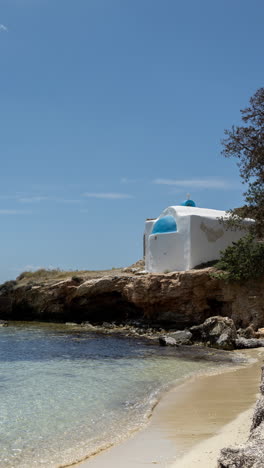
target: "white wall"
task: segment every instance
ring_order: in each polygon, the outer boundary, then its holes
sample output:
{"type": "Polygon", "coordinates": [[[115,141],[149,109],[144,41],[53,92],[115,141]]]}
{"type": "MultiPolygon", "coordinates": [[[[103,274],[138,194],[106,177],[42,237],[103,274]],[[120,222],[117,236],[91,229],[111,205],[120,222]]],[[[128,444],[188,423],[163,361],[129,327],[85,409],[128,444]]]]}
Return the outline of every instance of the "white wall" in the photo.
{"type": "Polygon", "coordinates": [[[199,264],[218,259],[220,256],[220,251],[225,250],[230,245],[238,240],[245,235],[245,231],[233,231],[225,229],[224,225],[219,223],[217,219],[208,218],[194,215],[190,217],[191,223],[191,227],[190,231],[191,235],[191,248],[188,269],[193,268],[199,264]]]}
{"type": "Polygon", "coordinates": [[[178,270],[185,270],[187,263],[185,244],[186,240],[184,235],[178,232],[167,232],[169,233],[153,234],[149,236],[148,251],[146,265],[146,270],[152,272],[162,273],[168,270],[170,271],[174,271],[176,265],[178,270]]]}
{"type": "Polygon", "coordinates": [[[153,271],[149,268],[151,268],[149,252],[150,252],[149,247],[149,237],[152,231],[156,219],[152,219],[154,220],[146,220],[145,225],[144,237],[145,255],[145,270],[148,271],[153,271]]]}

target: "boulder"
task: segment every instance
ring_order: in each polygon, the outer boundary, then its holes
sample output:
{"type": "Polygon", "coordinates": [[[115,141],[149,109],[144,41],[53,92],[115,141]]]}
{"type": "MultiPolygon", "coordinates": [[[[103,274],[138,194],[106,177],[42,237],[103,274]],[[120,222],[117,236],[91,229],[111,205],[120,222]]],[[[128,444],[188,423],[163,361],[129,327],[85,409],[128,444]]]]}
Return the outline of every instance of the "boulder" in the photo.
{"type": "Polygon", "coordinates": [[[189,330],[185,329],[187,330],[181,330],[174,332],[170,333],[168,336],[176,341],[176,344],[181,345],[191,345],[192,343],[192,334],[189,330]]]}
{"type": "Polygon", "coordinates": [[[255,332],[255,337],[258,338],[264,338],[264,328],[260,328],[256,331],[258,332],[255,332]]]}
{"type": "Polygon", "coordinates": [[[4,320],[0,320],[0,327],[7,327],[8,326],[8,322],[4,320]]]}
{"type": "Polygon", "coordinates": [[[160,336],[159,338],[159,342],[160,346],[178,346],[176,340],[174,338],[167,336],[160,336]]]}
{"type": "Polygon", "coordinates": [[[199,341],[207,343],[211,346],[223,349],[235,349],[235,341],[237,337],[237,332],[233,320],[227,317],[214,316],[207,319],[203,324],[191,327],[190,330],[193,336],[194,341],[199,341]]]}
{"type": "MultiPolygon", "coordinates": [[[[232,448],[222,449],[220,458],[219,459],[217,467],[220,468],[263,468],[264,440],[260,440],[254,441],[253,439],[242,448],[232,448]]],[[[256,431],[260,433],[260,430],[256,431]]]]}
{"type": "Polygon", "coordinates": [[[262,347],[264,346],[264,339],[251,338],[247,339],[242,337],[240,337],[235,340],[235,347],[238,349],[246,349],[262,347]]]}
{"type": "Polygon", "coordinates": [[[112,329],[116,327],[116,325],[114,323],[104,322],[102,323],[102,327],[108,329],[112,329]]]}

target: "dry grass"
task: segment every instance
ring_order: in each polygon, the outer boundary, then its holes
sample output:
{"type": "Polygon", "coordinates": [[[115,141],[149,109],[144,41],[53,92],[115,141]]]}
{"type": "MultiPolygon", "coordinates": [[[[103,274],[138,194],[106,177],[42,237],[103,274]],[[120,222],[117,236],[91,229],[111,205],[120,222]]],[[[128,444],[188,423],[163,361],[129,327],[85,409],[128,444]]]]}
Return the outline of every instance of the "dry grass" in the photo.
{"type": "Polygon", "coordinates": [[[94,279],[99,278],[105,276],[124,276],[131,275],[133,269],[141,269],[145,266],[143,260],[139,260],[128,268],[120,268],[112,267],[112,269],[104,270],[61,270],[60,268],[52,269],[48,269],[42,268],[35,271],[24,271],[15,279],[19,285],[25,285],[35,283],[49,283],[58,280],[70,279],[72,278],[76,280],[81,282],[90,279],[94,279]]]}
{"type": "Polygon", "coordinates": [[[26,271],[21,273],[16,279],[19,282],[24,284],[32,282],[47,282],[53,280],[61,280],[74,277],[77,278],[87,279],[98,278],[104,276],[126,275],[122,268],[113,268],[110,270],[69,270],[67,271],[59,269],[46,269],[42,268],[35,271],[26,271]]]}

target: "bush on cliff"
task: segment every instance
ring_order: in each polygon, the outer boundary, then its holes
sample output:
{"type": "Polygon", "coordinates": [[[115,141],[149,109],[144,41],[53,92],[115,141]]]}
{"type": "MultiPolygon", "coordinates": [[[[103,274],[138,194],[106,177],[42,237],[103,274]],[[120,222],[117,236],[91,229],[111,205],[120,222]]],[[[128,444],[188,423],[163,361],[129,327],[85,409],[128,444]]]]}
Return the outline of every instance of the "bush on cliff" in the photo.
{"type": "Polygon", "coordinates": [[[264,275],[264,243],[256,241],[253,235],[249,234],[238,241],[234,243],[221,253],[220,259],[215,266],[218,269],[223,271],[215,273],[212,276],[220,278],[239,281],[252,279],[260,277],[264,275]]]}

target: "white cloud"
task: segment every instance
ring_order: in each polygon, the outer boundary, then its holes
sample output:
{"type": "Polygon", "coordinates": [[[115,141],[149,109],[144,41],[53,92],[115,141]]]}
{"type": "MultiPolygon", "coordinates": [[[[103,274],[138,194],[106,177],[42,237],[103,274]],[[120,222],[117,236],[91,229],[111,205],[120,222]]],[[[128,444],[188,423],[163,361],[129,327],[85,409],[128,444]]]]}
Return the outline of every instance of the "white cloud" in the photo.
{"type": "Polygon", "coordinates": [[[103,199],[113,199],[111,200],[120,199],[128,199],[135,198],[131,195],[122,193],[109,193],[97,192],[95,193],[85,193],[83,194],[85,197],[103,199]]]}
{"type": "Polygon", "coordinates": [[[181,179],[177,180],[171,179],[155,179],[153,182],[154,184],[167,185],[178,187],[182,187],[190,189],[195,188],[205,189],[209,188],[216,189],[221,189],[236,188],[240,186],[239,184],[228,181],[224,179],[220,179],[211,177],[213,178],[195,179],[181,179]]]}
{"type": "Polygon", "coordinates": [[[25,215],[32,214],[32,211],[28,210],[21,210],[5,209],[0,209],[0,215],[25,215]]]}
{"type": "Polygon", "coordinates": [[[49,200],[49,197],[43,196],[34,196],[30,197],[25,197],[19,198],[19,202],[24,203],[40,203],[38,202],[49,200]]]}
{"type": "Polygon", "coordinates": [[[67,199],[55,197],[43,196],[31,196],[27,197],[22,197],[18,198],[18,201],[21,203],[28,203],[26,204],[35,203],[39,203],[43,201],[49,201],[58,203],[73,204],[77,204],[82,202],[81,200],[75,199],[67,199]]]}
{"type": "Polygon", "coordinates": [[[1,24],[0,25],[0,32],[8,32],[8,29],[5,25],[1,24]]]}

